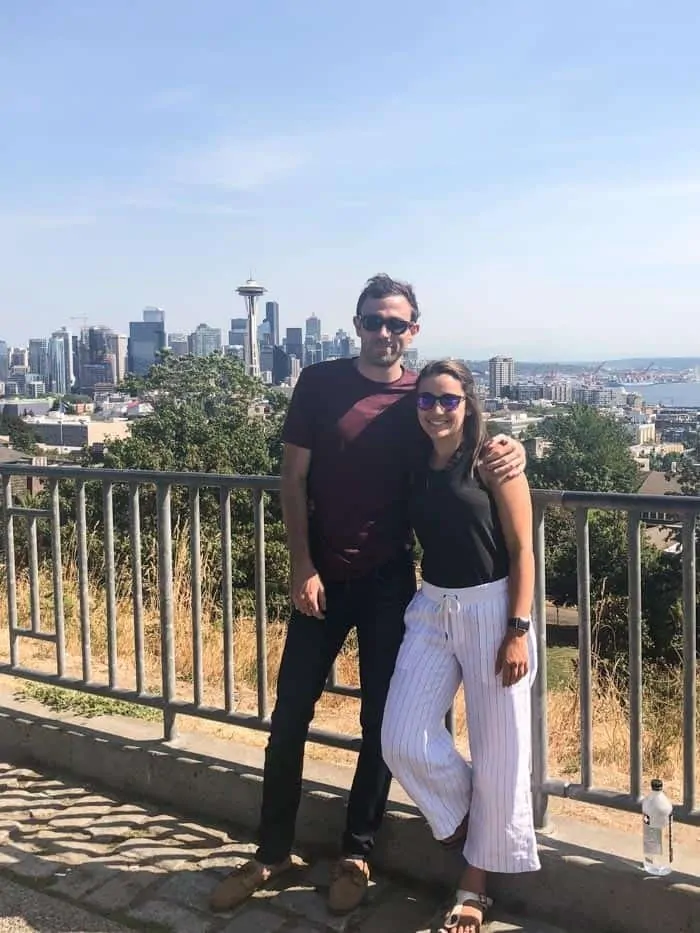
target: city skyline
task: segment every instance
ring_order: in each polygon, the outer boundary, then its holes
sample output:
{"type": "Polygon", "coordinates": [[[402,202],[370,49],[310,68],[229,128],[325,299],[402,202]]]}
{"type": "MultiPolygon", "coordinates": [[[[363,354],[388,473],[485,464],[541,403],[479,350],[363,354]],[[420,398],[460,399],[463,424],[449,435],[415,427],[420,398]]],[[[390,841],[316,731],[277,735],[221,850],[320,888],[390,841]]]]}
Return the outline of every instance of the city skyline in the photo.
{"type": "Polygon", "coordinates": [[[0,111],[4,140],[0,158],[0,238],[5,270],[0,286],[0,313],[10,343],[24,341],[26,320],[48,335],[56,322],[80,314],[120,330],[148,300],[166,308],[173,333],[203,322],[222,327],[231,314],[241,269],[261,278],[296,320],[318,313],[329,332],[350,328],[356,297],[367,277],[381,270],[414,283],[423,313],[420,349],[431,356],[448,346],[473,359],[504,352],[534,360],[544,345],[555,360],[686,353],[689,327],[700,301],[696,243],[700,240],[700,178],[696,167],[700,21],[690,0],[663,7],[645,0],[633,5],[594,1],[584,8],[542,0],[489,7],[446,0],[436,8],[358,2],[352,18],[334,4],[305,9],[276,0],[241,12],[222,0],[210,0],[206,17],[184,0],[156,0],[140,9],[47,0],[38,12],[15,0],[0,9],[0,111]]]}

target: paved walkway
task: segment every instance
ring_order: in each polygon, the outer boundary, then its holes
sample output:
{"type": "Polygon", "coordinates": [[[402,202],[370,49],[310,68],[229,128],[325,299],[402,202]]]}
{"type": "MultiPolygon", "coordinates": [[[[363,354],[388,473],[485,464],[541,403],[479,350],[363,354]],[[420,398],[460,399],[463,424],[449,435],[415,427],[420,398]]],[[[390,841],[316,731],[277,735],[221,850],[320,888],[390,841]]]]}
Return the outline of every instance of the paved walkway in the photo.
{"type": "MultiPolygon", "coordinates": [[[[373,884],[368,903],[346,918],[335,918],[327,913],[323,896],[328,877],[328,862],[299,863],[280,885],[257,895],[235,913],[215,915],[207,910],[207,895],[232,866],[248,858],[255,846],[240,833],[234,838],[222,829],[186,820],[148,805],[124,802],[69,781],[41,775],[32,770],[0,764],[0,933],[124,933],[130,931],[189,933],[424,933],[431,930],[441,903],[439,895],[378,877],[373,884]]],[[[504,918],[487,926],[492,933],[558,933],[529,920],[527,927],[504,918]]]]}

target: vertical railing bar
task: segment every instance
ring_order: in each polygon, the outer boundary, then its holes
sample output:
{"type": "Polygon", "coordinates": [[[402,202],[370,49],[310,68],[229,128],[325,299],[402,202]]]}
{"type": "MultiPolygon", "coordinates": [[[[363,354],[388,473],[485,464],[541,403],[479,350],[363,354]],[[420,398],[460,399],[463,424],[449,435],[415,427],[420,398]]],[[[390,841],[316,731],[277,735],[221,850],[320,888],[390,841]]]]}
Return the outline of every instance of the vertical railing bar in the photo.
{"type": "Polygon", "coordinates": [[[17,609],[17,594],[16,567],[14,543],[14,517],[9,510],[12,508],[12,475],[3,475],[2,479],[3,487],[3,510],[5,537],[5,558],[7,597],[10,663],[13,668],[19,664],[19,645],[17,631],[18,624],[17,609]]]}
{"type": "Polygon", "coordinates": [[[54,616],[56,643],[56,668],[58,676],[65,676],[65,620],[61,537],[60,498],[59,481],[55,479],[50,483],[51,511],[50,530],[51,538],[53,590],[54,616]]]}
{"type": "Polygon", "coordinates": [[[35,516],[31,516],[28,520],[30,594],[31,631],[35,633],[41,633],[40,591],[38,557],[37,524],[35,516]]]}
{"type": "Polygon", "coordinates": [[[234,661],[233,638],[233,605],[231,539],[231,490],[223,487],[220,490],[220,515],[221,537],[222,571],[222,597],[224,648],[224,703],[226,712],[234,712],[234,661]]]}
{"type": "Polygon", "coordinates": [[[116,589],[113,503],[113,484],[105,480],[102,485],[103,525],[103,538],[105,565],[105,593],[106,607],[108,682],[111,689],[117,685],[117,641],[116,618],[116,589]]]}
{"type": "Polygon", "coordinates": [[[696,515],[684,517],[682,532],[683,606],[683,727],[684,742],[683,763],[683,804],[686,811],[692,813],[695,809],[696,794],[697,714],[697,664],[696,653],[697,649],[696,570],[696,515]]]}
{"type": "Polygon", "coordinates": [[[76,482],[76,513],[78,556],[79,601],[80,613],[82,668],[83,681],[90,683],[92,677],[91,656],[91,634],[89,588],[89,575],[86,508],[85,481],[81,479],[76,482]]]}
{"type": "Polygon", "coordinates": [[[580,711],[581,739],[580,761],[581,767],[581,783],[586,790],[592,787],[592,643],[590,593],[590,562],[588,510],[584,508],[576,509],[577,573],[579,628],[580,711]]]}
{"type": "Polygon", "coordinates": [[[332,664],[327,678],[326,685],[327,688],[333,688],[338,685],[337,674],[337,662],[335,659],[332,664]]]}
{"type": "Polygon", "coordinates": [[[269,711],[267,684],[267,625],[266,592],[265,529],[264,494],[261,489],[253,492],[254,507],[255,575],[256,626],[257,658],[257,684],[258,716],[265,721],[268,717],[269,711]]]}
{"type": "Polygon", "coordinates": [[[174,640],[173,579],[171,499],[171,486],[166,483],[158,483],[156,488],[157,496],[158,558],[158,572],[161,648],[161,675],[162,695],[164,703],[163,711],[164,737],[165,741],[172,741],[176,736],[176,715],[170,705],[176,696],[175,650],[174,640]]]}
{"type": "Polygon", "coordinates": [[[203,701],[203,666],[201,625],[202,621],[201,564],[200,515],[200,487],[189,487],[190,538],[190,576],[192,631],[193,662],[193,702],[199,707],[203,701]]]}
{"type": "Polygon", "coordinates": [[[630,762],[629,761],[630,795],[637,800],[641,799],[642,791],[642,594],[641,571],[641,514],[637,511],[628,513],[628,628],[629,652],[630,762]]]}
{"type": "Polygon", "coordinates": [[[545,507],[536,504],[534,508],[533,525],[535,568],[534,616],[538,659],[538,668],[532,692],[532,761],[533,783],[533,804],[535,828],[539,830],[545,830],[549,824],[548,805],[548,796],[543,789],[548,778],[548,717],[547,662],[546,599],[545,555],[545,507]]]}
{"type": "Polygon", "coordinates": [[[143,597],[142,552],[140,508],[140,488],[138,483],[132,481],[129,485],[129,528],[131,559],[131,577],[135,671],[135,684],[137,693],[142,694],[146,692],[145,675],[145,649],[143,619],[143,597]]]}

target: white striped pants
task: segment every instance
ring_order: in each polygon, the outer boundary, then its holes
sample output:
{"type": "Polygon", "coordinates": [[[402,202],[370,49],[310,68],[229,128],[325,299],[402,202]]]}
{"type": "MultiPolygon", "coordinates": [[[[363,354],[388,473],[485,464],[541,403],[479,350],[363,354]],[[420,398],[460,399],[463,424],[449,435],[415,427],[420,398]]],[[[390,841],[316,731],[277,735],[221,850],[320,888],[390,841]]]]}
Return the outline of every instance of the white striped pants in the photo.
{"type": "Polygon", "coordinates": [[[385,709],[382,730],[383,756],[393,775],[421,810],[437,840],[451,837],[469,811],[469,828],[463,856],[471,866],[490,872],[513,873],[538,870],[540,866],[532,815],[530,690],[536,671],[536,644],[532,627],[529,634],[530,674],[511,687],[503,687],[501,675],[495,676],[496,655],[506,631],[509,608],[507,579],[480,586],[447,591],[425,582],[406,610],[406,631],[396,664],[385,709]],[[464,684],[471,765],[458,753],[444,720],[462,680],[464,684]]]}

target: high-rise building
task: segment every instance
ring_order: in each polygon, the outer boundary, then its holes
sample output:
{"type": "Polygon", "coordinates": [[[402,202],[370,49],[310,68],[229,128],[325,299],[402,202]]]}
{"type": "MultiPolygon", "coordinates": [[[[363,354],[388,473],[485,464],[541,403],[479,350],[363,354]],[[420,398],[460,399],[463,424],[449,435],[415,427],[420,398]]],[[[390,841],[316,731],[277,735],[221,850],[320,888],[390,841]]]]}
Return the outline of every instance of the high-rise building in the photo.
{"type": "Polygon", "coordinates": [[[260,348],[273,346],[273,338],[271,326],[269,320],[263,320],[257,328],[257,338],[260,348]]]}
{"type": "Polygon", "coordinates": [[[278,302],[274,301],[267,301],[265,308],[265,321],[269,322],[272,341],[272,345],[276,346],[280,345],[279,307],[278,302]]]}
{"type": "Polygon", "coordinates": [[[13,347],[10,351],[10,368],[11,370],[16,367],[20,367],[28,368],[28,352],[26,348],[20,347],[13,347]]]}
{"type": "Polygon", "coordinates": [[[143,309],[143,323],[157,323],[164,324],[164,310],[153,306],[148,306],[143,309]]]}
{"type": "Polygon", "coordinates": [[[503,390],[514,385],[515,379],[515,365],[512,357],[495,356],[489,360],[489,390],[491,398],[498,398],[502,397],[503,390]]]}
{"type": "Polygon", "coordinates": [[[287,328],[286,332],[285,349],[288,356],[295,357],[301,366],[304,358],[304,346],[303,333],[301,328],[287,328]]]}
{"type": "Polygon", "coordinates": [[[72,336],[70,332],[64,326],[52,334],[52,338],[59,338],[63,341],[64,355],[64,366],[67,389],[66,391],[70,391],[74,383],[75,375],[73,361],[72,336]]]}
{"type": "Polygon", "coordinates": [[[291,373],[290,358],[286,352],[280,346],[273,346],[273,365],[272,369],[274,385],[282,385],[289,378],[291,373]]]}
{"type": "Polygon", "coordinates": [[[140,322],[131,322],[129,326],[128,355],[127,370],[137,375],[146,375],[156,360],[158,354],[165,348],[166,342],[163,310],[155,308],[146,308],[143,312],[144,320],[140,322]]]}
{"type": "Polygon", "coordinates": [[[305,335],[307,339],[311,338],[315,342],[320,342],[321,338],[321,321],[314,313],[308,318],[306,319],[305,330],[305,335]]]}
{"type": "Polygon", "coordinates": [[[9,349],[8,344],[4,341],[0,339],[0,382],[4,383],[8,380],[9,372],[9,349]]]}
{"type": "Polygon", "coordinates": [[[28,363],[30,371],[46,380],[48,373],[48,340],[45,338],[31,338],[28,343],[28,363]]]}
{"type": "Polygon", "coordinates": [[[115,384],[121,383],[126,376],[127,368],[128,339],[126,335],[112,332],[108,336],[108,356],[114,357],[115,384]]]}
{"type": "Polygon", "coordinates": [[[190,351],[189,346],[189,340],[187,334],[177,333],[173,333],[168,336],[168,347],[172,352],[174,356],[183,357],[189,355],[190,351]]]}
{"type": "Polygon", "coordinates": [[[222,345],[221,329],[217,328],[209,327],[205,322],[196,327],[194,331],[189,337],[189,345],[190,353],[196,357],[205,357],[215,354],[220,354],[222,345]]]}
{"type": "Polygon", "coordinates": [[[50,391],[59,395],[65,395],[69,390],[66,367],[65,343],[63,337],[59,334],[53,336],[48,340],[47,356],[48,360],[47,371],[48,378],[47,384],[50,391]]]}
{"type": "Polygon", "coordinates": [[[233,318],[230,323],[231,327],[228,334],[228,347],[238,347],[242,348],[242,354],[238,352],[235,355],[242,359],[247,368],[249,364],[248,351],[249,344],[248,335],[248,318],[233,318]]]}

